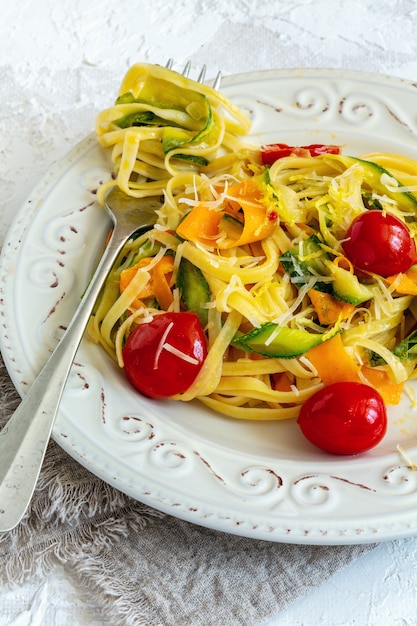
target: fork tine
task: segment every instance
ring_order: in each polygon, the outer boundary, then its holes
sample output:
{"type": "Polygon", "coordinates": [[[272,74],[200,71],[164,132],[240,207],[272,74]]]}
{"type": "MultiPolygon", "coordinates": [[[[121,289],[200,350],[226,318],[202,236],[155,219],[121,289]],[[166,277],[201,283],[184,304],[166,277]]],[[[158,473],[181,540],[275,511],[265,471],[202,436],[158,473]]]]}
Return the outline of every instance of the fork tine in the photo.
{"type": "Polygon", "coordinates": [[[203,65],[203,66],[197,79],[197,82],[202,83],[203,83],[205,78],[206,72],[206,65],[203,65]]]}
{"type": "Polygon", "coordinates": [[[183,71],[182,74],[184,77],[188,77],[191,67],[191,61],[188,61],[185,66],[183,71]]]}
{"type": "Polygon", "coordinates": [[[214,90],[218,90],[220,87],[221,81],[222,79],[222,75],[221,71],[219,71],[215,79],[213,84],[213,88],[214,90]]]}
{"type": "MultiPolygon", "coordinates": [[[[207,69],[205,64],[203,65],[199,75],[196,82],[203,83],[205,79],[207,69]]],[[[213,89],[218,90],[220,86],[222,77],[221,71],[219,71],[213,83],[213,89]]],[[[186,64],[182,72],[183,77],[188,77],[191,67],[191,61],[189,60],[186,64]]],[[[172,69],[174,62],[173,58],[169,58],[165,66],[168,69],[172,69]]]]}

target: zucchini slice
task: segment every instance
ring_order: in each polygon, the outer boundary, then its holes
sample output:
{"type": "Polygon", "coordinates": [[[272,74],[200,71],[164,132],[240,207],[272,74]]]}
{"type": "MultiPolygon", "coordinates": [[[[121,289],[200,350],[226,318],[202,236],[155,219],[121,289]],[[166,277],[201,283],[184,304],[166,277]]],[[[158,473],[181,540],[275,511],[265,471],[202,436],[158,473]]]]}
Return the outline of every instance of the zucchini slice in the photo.
{"type": "MultiPolygon", "coordinates": [[[[306,331],[280,326],[272,322],[267,322],[260,327],[252,330],[246,334],[238,336],[232,342],[234,346],[248,352],[253,352],[271,358],[294,358],[300,356],[312,348],[325,341],[325,335],[317,334],[313,334],[306,331]]],[[[326,338],[330,338],[330,335],[326,336],[326,338]]]]}
{"type": "Polygon", "coordinates": [[[207,325],[208,317],[208,309],[203,306],[210,301],[211,295],[209,286],[203,274],[199,268],[194,265],[187,259],[183,257],[180,262],[176,279],[176,283],[181,295],[181,298],[186,309],[191,312],[196,313],[203,328],[207,325]]]}

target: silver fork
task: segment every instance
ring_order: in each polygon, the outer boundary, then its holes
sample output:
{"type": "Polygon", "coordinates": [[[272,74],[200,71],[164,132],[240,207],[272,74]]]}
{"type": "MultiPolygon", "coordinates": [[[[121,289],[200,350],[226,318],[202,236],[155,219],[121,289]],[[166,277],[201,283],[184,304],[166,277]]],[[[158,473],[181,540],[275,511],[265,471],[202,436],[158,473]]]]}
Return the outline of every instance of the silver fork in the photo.
{"type": "MultiPolygon", "coordinates": [[[[64,335],[18,407],[0,433],[0,532],[8,531],[18,524],[26,511],[34,492],[64,388],[75,356],[94,306],[106,278],[122,247],[134,232],[149,230],[154,225],[157,216],[156,211],[162,204],[155,198],[136,199],[128,196],[114,186],[106,198],[105,207],[114,225],[112,235],[88,288],[64,335]]],[[[205,74],[204,67],[197,80],[203,82],[205,74]]],[[[184,68],[183,74],[188,75],[190,62],[184,68]]],[[[219,86],[220,74],[214,83],[219,86]]]]}
{"type": "MultiPolygon", "coordinates": [[[[222,77],[221,71],[219,71],[216,76],[213,82],[212,89],[218,90],[220,86],[222,77]]],[[[204,82],[206,73],[206,65],[203,65],[201,69],[200,73],[197,79],[196,78],[197,82],[202,83],[204,82]]],[[[191,61],[188,61],[185,66],[182,72],[182,75],[188,77],[191,67],[191,61]]],[[[166,64],[166,69],[172,69],[174,61],[171,57],[166,64]]]]}

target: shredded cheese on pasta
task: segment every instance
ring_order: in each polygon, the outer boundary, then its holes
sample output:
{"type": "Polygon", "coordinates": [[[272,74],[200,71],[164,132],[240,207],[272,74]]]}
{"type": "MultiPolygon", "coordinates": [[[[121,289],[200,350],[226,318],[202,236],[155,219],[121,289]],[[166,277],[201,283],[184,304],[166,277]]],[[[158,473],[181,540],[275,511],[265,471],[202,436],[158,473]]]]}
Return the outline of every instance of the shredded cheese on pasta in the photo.
{"type": "MultiPolygon", "coordinates": [[[[172,301],[169,310],[180,312],[185,306],[175,278],[184,259],[200,271],[209,289],[208,299],[200,304],[205,311],[208,355],[199,374],[188,390],[175,399],[182,401],[198,400],[218,412],[237,419],[274,420],[296,417],[302,403],[325,384],[307,351],[295,356],[254,354],[235,343],[236,337],[269,324],[277,325],[264,342],[265,351],[272,346],[282,327],[325,339],[339,333],[345,352],[358,369],[358,379],[368,383],[364,366],[372,367],[373,358],[394,384],[401,384],[413,376],[416,360],[402,361],[392,350],[415,323],[411,296],[397,293],[400,278],[391,284],[379,276],[369,277],[369,300],[357,304],[331,324],[321,324],[310,296],[312,290],[331,288],[335,280],[334,266],[353,275],[353,270],[343,255],[343,244],[347,229],[354,218],[368,209],[367,200],[407,221],[413,236],[417,231],[411,209],[400,205],[399,194],[417,191],[417,163],[401,156],[379,153],[362,157],[386,169],[375,190],[366,188],[366,174],[362,160],[348,162],[337,155],[283,157],[268,168],[261,165],[258,148],[243,141],[251,126],[244,113],[220,94],[164,68],[144,64],[133,67],[124,78],[117,103],[99,114],[96,127],[99,144],[112,151],[115,179],[101,186],[97,195],[101,203],[110,185],[116,184],[129,195],[139,197],[154,195],[164,197],[155,228],[128,243],[111,273],[88,327],[90,337],[101,345],[123,368],[123,345],[131,330],[164,312],[154,297],[144,296],[139,309],[135,303],[150,282],[152,271],[166,254],[173,256],[172,301]],[[190,214],[202,208],[212,220],[225,218],[211,234],[178,235],[190,214]],[[152,262],[138,270],[122,294],[119,289],[121,273],[149,255],[152,262]],[[253,212],[258,215],[250,233],[251,240],[233,244],[231,229],[247,229],[253,212]],[[282,256],[298,246],[299,256],[293,258],[295,273],[291,277],[281,264],[282,256]],[[320,236],[321,251],[308,251],[307,242],[312,233],[320,236]],[[325,251],[333,271],[322,271],[316,263],[325,251]],[[259,189],[245,197],[246,181],[257,181],[259,189]],[[163,99],[164,89],[168,91],[168,104],[163,99]],[[138,125],[125,125],[134,118],[138,125]],[[276,381],[286,379],[284,388],[276,381]]],[[[161,350],[171,350],[182,360],[192,359],[169,345],[169,326],[157,350],[154,367],[157,371],[161,350]]]]}

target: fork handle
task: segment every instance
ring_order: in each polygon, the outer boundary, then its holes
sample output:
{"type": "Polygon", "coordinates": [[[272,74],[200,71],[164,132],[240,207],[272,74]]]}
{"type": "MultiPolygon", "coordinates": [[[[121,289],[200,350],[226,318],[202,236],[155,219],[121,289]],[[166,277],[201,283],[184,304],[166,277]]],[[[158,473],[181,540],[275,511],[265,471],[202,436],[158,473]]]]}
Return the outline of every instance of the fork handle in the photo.
{"type": "Polygon", "coordinates": [[[93,308],[106,278],[124,244],[135,229],[130,226],[117,226],[115,229],[86,292],[72,320],[62,338],[18,407],[0,433],[0,532],[5,532],[15,527],[21,520],[27,509],[34,492],[66,381],[93,308]]]}

